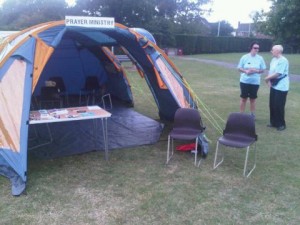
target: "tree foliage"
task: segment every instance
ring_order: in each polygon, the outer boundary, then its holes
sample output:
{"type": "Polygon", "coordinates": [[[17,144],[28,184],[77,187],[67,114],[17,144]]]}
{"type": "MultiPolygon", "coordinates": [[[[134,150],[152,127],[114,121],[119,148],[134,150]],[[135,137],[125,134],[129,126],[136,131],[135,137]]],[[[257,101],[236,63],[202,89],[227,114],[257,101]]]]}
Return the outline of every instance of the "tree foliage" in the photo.
{"type": "Polygon", "coordinates": [[[103,16],[114,17],[116,21],[130,27],[143,27],[155,33],[161,31],[160,24],[164,27],[164,32],[186,32],[188,33],[203,32],[207,29],[203,23],[202,15],[206,12],[200,7],[204,4],[207,4],[210,0],[149,0],[140,1],[132,0],[78,0],[76,5],[73,10],[73,14],[80,15],[103,16]]]}
{"type": "Polygon", "coordinates": [[[300,7],[300,0],[269,0],[272,1],[272,6],[270,12],[262,12],[258,13],[254,16],[255,22],[256,20],[257,27],[260,31],[275,38],[275,42],[280,44],[284,44],[286,50],[293,52],[299,52],[300,48],[300,19],[299,15],[300,7]]]}
{"type": "Polygon", "coordinates": [[[75,6],[69,7],[64,0],[4,0],[0,13],[0,29],[9,30],[19,30],[30,26],[36,24],[48,21],[63,19],[66,14],[76,16],[93,16],[114,17],[116,22],[123,24],[129,27],[142,27],[154,34],[160,35],[165,45],[173,45],[175,41],[174,34],[191,34],[210,35],[210,26],[203,17],[206,12],[202,6],[212,0],[142,0],[138,1],[134,0],[77,0],[75,6]]]}
{"type": "Polygon", "coordinates": [[[63,19],[65,15],[65,11],[67,6],[64,0],[5,0],[0,10],[0,28],[4,30],[19,30],[43,22],[55,20],[59,20],[63,19]]]}

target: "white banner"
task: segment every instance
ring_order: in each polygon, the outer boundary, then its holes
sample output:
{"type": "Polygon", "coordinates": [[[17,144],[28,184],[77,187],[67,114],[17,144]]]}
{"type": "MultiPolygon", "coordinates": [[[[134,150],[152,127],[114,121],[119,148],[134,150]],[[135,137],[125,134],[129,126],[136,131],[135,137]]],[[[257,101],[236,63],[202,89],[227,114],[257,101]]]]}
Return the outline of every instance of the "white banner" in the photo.
{"type": "Polygon", "coordinates": [[[65,22],[66,26],[75,26],[95,28],[114,28],[115,24],[114,18],[112,17],[91,17],[73,16],[65,16],[65,22]]]}

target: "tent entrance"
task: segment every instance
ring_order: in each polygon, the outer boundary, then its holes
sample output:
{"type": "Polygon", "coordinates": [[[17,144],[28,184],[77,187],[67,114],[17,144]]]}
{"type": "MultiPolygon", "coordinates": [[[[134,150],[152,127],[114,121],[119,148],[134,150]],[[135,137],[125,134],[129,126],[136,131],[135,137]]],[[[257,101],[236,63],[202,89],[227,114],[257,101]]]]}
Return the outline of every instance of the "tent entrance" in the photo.
{"type": "MultiPolygon", "coordinates": [[[[30,150],[31,147],[44,143],[49,139],[49,134],[44,124],[40,124],[30,125],[29,132],[29,142],[28,146],[30,154],[38,158],[42,158],[47,159],[73,155],[93,151],[104,151],[103,138],[101,123],[99,123],[95,135],[94,132],[94,125],[92,120],[82,120],[84,121],[79,121],[56,123],[50,123],[49,126],[53,140],[53,142],[34,149],[30,150]],[[32,136],[36,137],[31,139],[32,136]]],[[[112,117],[108,119],[108,146],[109,150],[121,148],[125,148],[156,143],[159,139],[164,125],[137,112],[131,108],[127,108],[123,106],[115,106],[110,112],[112,113],[112,117]]]]}

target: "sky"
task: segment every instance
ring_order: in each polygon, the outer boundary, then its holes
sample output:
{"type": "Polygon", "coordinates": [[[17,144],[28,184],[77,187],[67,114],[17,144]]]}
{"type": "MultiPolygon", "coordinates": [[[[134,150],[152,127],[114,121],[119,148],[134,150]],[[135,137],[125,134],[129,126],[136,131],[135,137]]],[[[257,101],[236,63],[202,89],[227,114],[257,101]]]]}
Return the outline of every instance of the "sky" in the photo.
{"type": "MultiPolygon", "coordinates": [[[[212,2],[205,7],[210,8],[214,11],[209,15],[203,16],[210,22],[217,22],[223,20],[225,20],[230,23],[232,27],[237,28],[238,22],[245,23],[253,22],[250,16],[252,12],[264,10],[265,12],[269,11],[270,5],[271,7],[271,2],[267,0],[212,0],[212,2]]],[[[65,0],[70,5],[74,5],[75,0],[65,0]]],[[[0,5],[3,1],[5,0],[0,0],[0,5]]]]}
{"type": "Polygon", "coordinates": [[[246,23],[253,22],[250,16],[252,12],[264,10],[266,12],[268,12],[272,3],[267,0],[212,0],[212,4],[206,5],[214,11],[208,16],[203,16],[210,22],[219,22],[217,21],[225,20],[230,23],[232,27],[237,28],[239,20],[242,23],[246,23]]]}
{"type": "Polygon", "coordinates": [[[65,0],[69,6],[74,6],[76,4],[76,0],[65,0]]]}

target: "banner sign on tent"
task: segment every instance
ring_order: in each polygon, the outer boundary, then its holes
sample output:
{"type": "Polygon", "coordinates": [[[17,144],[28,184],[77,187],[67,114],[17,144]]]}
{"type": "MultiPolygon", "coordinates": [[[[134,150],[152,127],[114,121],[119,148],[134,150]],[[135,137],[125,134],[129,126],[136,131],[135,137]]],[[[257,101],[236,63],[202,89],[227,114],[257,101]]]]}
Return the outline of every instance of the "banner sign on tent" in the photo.
{"type": "Polygon", "coordinates": [[[115,26],[115,22],[113,17],[91,17],[73,16],[65,16],[65,22],[66,26],[76,26],[94,28],[114,28],[115,26]]]}

